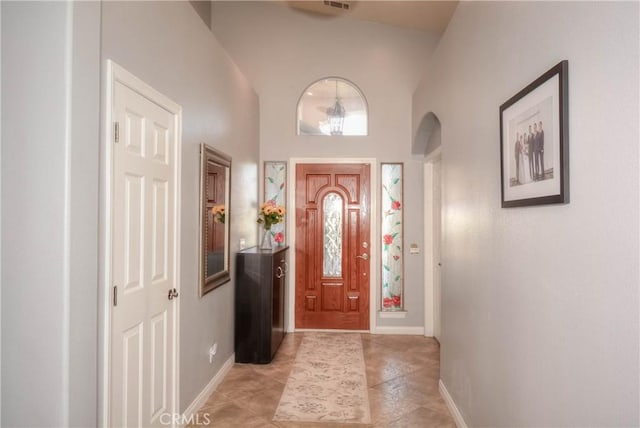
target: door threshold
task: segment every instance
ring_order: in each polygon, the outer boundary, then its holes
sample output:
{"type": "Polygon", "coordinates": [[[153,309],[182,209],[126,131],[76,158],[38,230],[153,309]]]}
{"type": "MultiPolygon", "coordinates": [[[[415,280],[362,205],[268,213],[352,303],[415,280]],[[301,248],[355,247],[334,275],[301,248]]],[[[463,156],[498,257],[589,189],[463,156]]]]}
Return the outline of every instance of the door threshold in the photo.
{"type": "Polygon", "coordinates": [[[296,328],[295,330],[294,328],[294,333],[301,332],[313,332],[334,333],[370,333],[370,329],[364,330],[353,330],[331,329],[302,329],[296,328]]]}

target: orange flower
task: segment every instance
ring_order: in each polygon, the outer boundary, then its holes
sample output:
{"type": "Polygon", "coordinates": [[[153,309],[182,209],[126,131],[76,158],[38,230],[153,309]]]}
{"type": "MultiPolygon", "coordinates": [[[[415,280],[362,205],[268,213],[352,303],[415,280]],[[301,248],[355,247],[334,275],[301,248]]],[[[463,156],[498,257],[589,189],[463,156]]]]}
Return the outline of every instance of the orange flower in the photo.
{"type": "Polygon", "coordinates": [[[265,229],[270,231],[271,225],[281,223],[283,220],[286,211],[283,206],[277,206],[274,200],[269,200],[261,205],[261,206],[257,221],[260,224],[264,224],[265,229]]]}
{"type": "Polygon", "coordinates": [[[225,206],[223,205],[216,205],[211,208],[212,213],[213,215],[213,219],[215,223],[225,223],[225,206]]]}

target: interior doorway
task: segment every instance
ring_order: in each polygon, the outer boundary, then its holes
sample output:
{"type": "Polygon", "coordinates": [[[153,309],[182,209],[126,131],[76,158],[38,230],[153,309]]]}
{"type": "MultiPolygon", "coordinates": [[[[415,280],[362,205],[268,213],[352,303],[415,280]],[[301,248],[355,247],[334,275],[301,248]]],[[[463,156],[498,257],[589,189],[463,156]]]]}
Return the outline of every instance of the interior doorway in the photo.
{"type": "Polygon", "coordinates": [[[440,121],[434,113],[430,112],[423,117],[418,127],[412,147],[412,154],[424,156],[424,240],[425,244],[424,261],[425,270],[424,285],[424,303],[425,313],[424,324],[425,336],[432,336],[440,341],[441,331],[442,307],[441,303],[442,289],[442,261],[441,254],[442,232],[442,164],[441,131],[440,121]]]}
{"type": "Polygon", "coordinates": [[[162,415],[178,413],[179,297],[180,237],[179,231],[180,197],[181,107],[109,60],[106,109],[108,128],[106,143],[106,179],[107,185],[105,229],[105,301],[103,367],[105,379],[103,402],[104,426],[165,426],[162,415]]]}
{"type": "Polygon", "coordinates": [[[438,150],[437,155],[429,158],[424,166],[424,202],[425,224],[425,258],[424,262],[425,268],[425,336],[430,336],[440,340],[441,326],[441,297],[442,293],[441,280],[442,261],[441,256],[441,227],[442,221],[441,212],[442,208],[441,163],[441,158],[438,150]]]}
{"type": "Polygon", "coordinates": [[[441,241],[442,233],[441,229],[442,219],[441,214],[442,210],[441,187],[441,157],[439,156],[432,162],[433,186],[432,192],[433,194],[433,225],[432,229],[433,239],[433,252],[432,256],[433,274],[433,336],[440,342],[441,330],[441,270],[442,266],[441,251],[441,241]]]}

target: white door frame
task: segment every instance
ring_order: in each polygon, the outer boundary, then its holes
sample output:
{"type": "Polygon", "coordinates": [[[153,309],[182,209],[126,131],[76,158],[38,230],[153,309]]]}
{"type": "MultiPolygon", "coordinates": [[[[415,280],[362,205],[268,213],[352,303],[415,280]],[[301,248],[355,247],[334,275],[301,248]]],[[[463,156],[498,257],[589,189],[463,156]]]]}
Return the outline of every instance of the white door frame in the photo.
{"type": "MultiPolygon", "coordinates": [[[[100,177],[100,233],[99,237],[101,253],[99,282],[100,286],[99,299],[99,320],[100,330],[98,359],[98,370],[99,374],[98,425],[104,427],[110,427],[110,367],[112,292],[112,233],[113,211],[113,145],[114,137],[113,114],[114,89],[117,81],[159,105],[174,115],[176,132],[174,148],[175,164],[175,219],[174,278],[175,288],[180,292],[180,235],[181,215],[180,202],[181,188],[182,108],[177,104],[142,81],[111,60],[106,60],[106,76],[102,119],[103,138],[101,142],[102,170],[100,177]]],[[[180,310],[180,299],[178,299],[174,314],[174,328],[175,336],[173,366],[174,402],[172,406],[175,412],[179,412],[179,358],[180,332],[179,328],[180,310]]]]}
{"type": "Polygon", "coordinates": [[[289,313],[286,331],[292,333],[295,329],[295,280],[296,276],[295,269],[296,263],[295,256],[295,236],[296,222],[295,217],[296,207],[295,202],[296,168],[298,164],[341,164],[353,163],[368,164],[370,168],[370,208],[371,212],[370,219],[370,285],[369,306],[370,324],[369,331],[375,334],[376,326],[378,287],[378,238],[378,216],[377,212],[378,166],[377,159],[373,158],[290,158],[289,163],[288,185],[291,191],[287,192],[289,210],[294,216],[293,220],[287,222],[287,233],[289,237],[288,241],[291,246],[290,253],[290,272],[286,296],[288,300],[287,305],[289,313]]]}
{"type": "Polygon", "coordinates": [[[434,282],[436,271],[436,262],[434,234],[435,227],[442,227],[435,224],[433,204],[434,198],[434,170],[433,163],[441,159],[441,148],[439,147],[432,152],[429,156],[425,158],[424,171],[424,239],[425,244],[424,259],[424,281],[425,287],[424,300],[424,312],[425,316],[424,325],[424,335],[428,337],[434,337],[435,322],[434,318],[435,310],[434,282]]]}

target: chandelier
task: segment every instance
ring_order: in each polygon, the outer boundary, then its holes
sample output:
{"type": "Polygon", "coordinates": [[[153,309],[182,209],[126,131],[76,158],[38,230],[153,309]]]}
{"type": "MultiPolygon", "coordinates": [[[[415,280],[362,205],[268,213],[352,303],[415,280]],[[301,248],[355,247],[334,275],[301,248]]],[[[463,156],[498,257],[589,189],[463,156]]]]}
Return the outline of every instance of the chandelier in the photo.
{"type": "Polygon", "coordinates": [[[327,118],[330,128],[330,133],[332,136],[337,135],[343,135],[343,131],[344,121],[346,115],[346,111],[340,100],[338,92],[338,82],[336,79],[336,95],[335,104],[331,107],[327,108],[327,118]]]}

